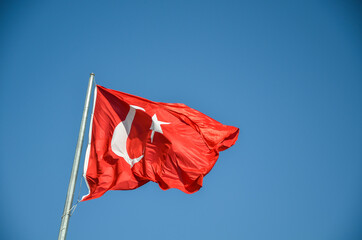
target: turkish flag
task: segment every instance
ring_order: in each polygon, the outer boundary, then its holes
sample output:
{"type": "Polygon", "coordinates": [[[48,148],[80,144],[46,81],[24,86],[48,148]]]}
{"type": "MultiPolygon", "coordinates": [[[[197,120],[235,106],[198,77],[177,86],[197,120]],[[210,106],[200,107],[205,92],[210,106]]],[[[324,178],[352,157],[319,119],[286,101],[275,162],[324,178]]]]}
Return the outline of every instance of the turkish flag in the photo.
{"type": "Polygon", "coordinates": [[[84,166],[84,176],[89,189],[89,194],[83,197],[82,201],[98,198],[109,190],[128,190],[137,188],[150,181],[158,183],[161,189],[177,188],[186,193],[194,193],[202,187],[203,177],[211,170],[218,158],[219,153],[233,145],[237,139],[240,130],[236,127],[224,125],[194,109],[183,104],[155,102],[136,96],[105,88],[97,85],[94,98],[95,99],[93,112],[91,120],[89,141],[84,166]]]}

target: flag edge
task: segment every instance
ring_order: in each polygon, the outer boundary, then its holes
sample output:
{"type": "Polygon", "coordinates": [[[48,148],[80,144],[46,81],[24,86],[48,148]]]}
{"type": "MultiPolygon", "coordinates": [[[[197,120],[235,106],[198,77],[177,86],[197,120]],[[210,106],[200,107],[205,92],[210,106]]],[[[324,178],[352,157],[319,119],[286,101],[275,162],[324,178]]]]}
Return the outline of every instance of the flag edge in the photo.
{"type": "Polygon", "coordinates": [[[90,156],[90,152],[92,137],[92,133],[93,123],[94,113],[97,96],[97,87],[96,85],[94,92],[93,106],[91,116],[90,124],[89,129],[88,142],[85,156],[83,172],[83,177],[87,186],[88,190],[88,194],[84,195],[81,200],[82,201],[84,201],[84,199],[90,196],[90,189],[89,184],[87,180],[86,174],[88,169],[88,165],[90,156]]]}

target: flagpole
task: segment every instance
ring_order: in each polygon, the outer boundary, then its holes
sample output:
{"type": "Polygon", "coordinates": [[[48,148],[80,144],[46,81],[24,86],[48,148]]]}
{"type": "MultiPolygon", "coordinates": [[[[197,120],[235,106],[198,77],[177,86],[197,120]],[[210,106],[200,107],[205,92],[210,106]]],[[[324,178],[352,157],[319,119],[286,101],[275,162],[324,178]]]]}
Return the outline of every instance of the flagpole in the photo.
{"type": "Polygon", "coordinates": [[[91,92],[95,74],[91,72],[90,76],[86,96],[84,108],[80,127],[77,144],[74,159],[72,170],[69,183],[66,199],[63,212],[62,219],[59,232],[58,240],[65,240],[68,228],[69,221],[74,194],[75,187],[77,178],[80,159],[81,154],[82,150],[84,136],[90,100],[91,92]]]}

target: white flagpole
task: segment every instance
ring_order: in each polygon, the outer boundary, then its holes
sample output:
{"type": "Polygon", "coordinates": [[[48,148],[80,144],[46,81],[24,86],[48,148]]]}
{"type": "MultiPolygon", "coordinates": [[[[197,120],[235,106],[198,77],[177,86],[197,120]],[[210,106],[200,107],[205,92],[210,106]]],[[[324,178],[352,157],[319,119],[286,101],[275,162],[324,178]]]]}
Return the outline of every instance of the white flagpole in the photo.
{"type": "Polygon", "coordinates": [[[91,72],[90,76],[86,96],[84,108],[80,127],[76,149],[74,159],[72,170],[69,183],[66,199],[63,212],[62,219],[59,232],[58,240],[65,240],[67,232],[69,221],[73,199],[76,182],[77,178],[80,159],[81,154],[82,150],[84,135],[88,113],[89,106],[91,93],[95,74],[91,72]]]}

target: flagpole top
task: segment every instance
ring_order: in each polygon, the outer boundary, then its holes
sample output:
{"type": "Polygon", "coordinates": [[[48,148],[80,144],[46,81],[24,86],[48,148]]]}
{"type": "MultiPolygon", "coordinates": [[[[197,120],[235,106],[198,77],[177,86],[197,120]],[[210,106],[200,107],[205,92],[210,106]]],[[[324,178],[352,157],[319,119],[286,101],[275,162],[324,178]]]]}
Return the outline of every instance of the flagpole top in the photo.
{"type": "Polygon", "coordinates": [[[92,73],[89,74],[95,76],[95,75],[92,71],[92,73]]]}

